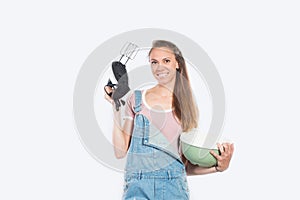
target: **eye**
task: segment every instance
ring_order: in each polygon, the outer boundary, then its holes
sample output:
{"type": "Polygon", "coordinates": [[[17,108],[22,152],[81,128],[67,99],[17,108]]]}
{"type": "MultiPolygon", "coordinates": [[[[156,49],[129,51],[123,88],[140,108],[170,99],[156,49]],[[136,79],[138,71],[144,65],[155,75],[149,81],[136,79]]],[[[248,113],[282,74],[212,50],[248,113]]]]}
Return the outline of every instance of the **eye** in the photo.
{"type": "Polygon", "coordinates": [[[151,65],[153,65],[157,64],[157,61],[151,61],[151,65]]]}
{"type": "Polygon", "coordinates": [[[165,63],[170,63],[171,61],[172,60],[166,59],[165,58],[165,63]]]}

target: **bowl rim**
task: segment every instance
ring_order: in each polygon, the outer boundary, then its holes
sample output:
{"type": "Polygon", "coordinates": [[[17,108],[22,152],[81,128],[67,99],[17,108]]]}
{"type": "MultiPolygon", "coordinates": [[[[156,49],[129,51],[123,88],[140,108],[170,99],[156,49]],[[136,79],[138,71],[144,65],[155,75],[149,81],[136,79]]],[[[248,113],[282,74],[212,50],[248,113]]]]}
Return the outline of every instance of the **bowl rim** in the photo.
{"type": "Polygon", "coordinates": [[[210,148],[204,147],[199,146],[187,143],[183,141],[181,141],[181,143],[185,143],[184,144],[198,148],[200,148],[206,150],[219,150],[219,149],[216,144],[214,148],[210,148]]]}

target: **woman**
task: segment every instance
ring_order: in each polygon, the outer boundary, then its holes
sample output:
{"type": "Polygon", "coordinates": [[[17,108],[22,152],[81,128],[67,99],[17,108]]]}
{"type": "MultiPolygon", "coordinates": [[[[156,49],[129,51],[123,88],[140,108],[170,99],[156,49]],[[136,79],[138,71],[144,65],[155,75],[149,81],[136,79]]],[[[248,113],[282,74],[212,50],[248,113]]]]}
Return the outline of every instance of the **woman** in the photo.
{"type": "MultiPolygon", "coordinates": [[[[179,137],[182,132],[186,132],[198,126],[198,109],[193,97],[187,72],[185,61],[179,49],[172,42],[161,40],[153,41],[153,45],[149,53],[149,59],[151,66],[152,73],[157,81],[157,85],[152,88],[141,91],[137,90],[128,98],[125,111],[125,121],[123,126],[121,126],[120,112],[114,111],[114,117],[113,140],[115,156],[119,158],[127,157],[125,173],[125,179],[123,199],[189,199],[189,193],[186,176],[205,174],[223,171],[227,169],[233,152],[233,145],[228,143],[218,144],[221,155],[210,152],[217,160],[217,166],[209,168],[205,168],[191,164],[184,156],[181,151],[179,137]]],[[[104,97],[113,104],[113,100],[107,95],[104,97]]],[[[106,88],[108,93],[112,91],[111,88],[106,88]]]]}

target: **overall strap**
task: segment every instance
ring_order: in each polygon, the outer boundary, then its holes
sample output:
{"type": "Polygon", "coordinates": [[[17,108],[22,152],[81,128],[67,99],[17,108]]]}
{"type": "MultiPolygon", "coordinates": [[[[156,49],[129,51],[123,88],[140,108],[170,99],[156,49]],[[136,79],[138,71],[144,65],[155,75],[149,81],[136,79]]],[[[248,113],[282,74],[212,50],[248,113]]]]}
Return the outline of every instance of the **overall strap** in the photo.
{"type": "Polygon", "coordinates": [[[141,111],[142,98],[142,94],[140,90],[136,90],[134,91],[135,93],[135,101],[134,112],[136,113],[141,111]]]}

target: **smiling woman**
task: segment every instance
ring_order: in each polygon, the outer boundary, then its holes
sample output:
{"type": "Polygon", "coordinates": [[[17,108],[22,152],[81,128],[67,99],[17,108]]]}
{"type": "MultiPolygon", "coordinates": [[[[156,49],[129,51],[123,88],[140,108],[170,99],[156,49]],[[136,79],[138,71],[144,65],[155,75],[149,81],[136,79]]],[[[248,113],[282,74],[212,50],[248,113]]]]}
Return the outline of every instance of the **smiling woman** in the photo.
{"type": "Polygon", "coordinates": [[[174,44],[168,41],[158,40],[153,42],[152,48],[149,53],[149,57],[151,64],[152,72],[158,81],[158,86],[163,86],[163,88],[167,88],[170,93],[172,93],[172,106],[174,109],[174,113],[181,123],[183,131],[187,131],[197,127],[198,123],[198,110],[197,106],[193,97],[189,79],[184,58],[181,52],[178,47],[174,44]]]}
{"type": "MultiPolygon", "coordinates": [[[[183,133],[198,127],[198,109],[194,99],[184,59],[181,52],[176,45],[168,41],[160,40],[154,41],[148,55],[152,73],[157,82],[155,86],[146,90],[136,90],[127,100],[125,110],[124,125],[122,126],[120,120],[120,111],[114,110],[114,117],[113,140],[115,156],[120,159],[127,155],[125,174],[125,178],[123,199],[189,199],[189,191],[186,176],[189,175],[206,174],[225,170],[228,166],[234,149],[227,145],[219,146],[221,152],[221,156],[211,152],[211,153],[217,160],[219,167],[214,167],[204,168],[191,164],[183,155],[180,145],[180,135],[183,133]]],[[[110,96],[106,95],[108,101],[113,103],[110,96]]]]}

